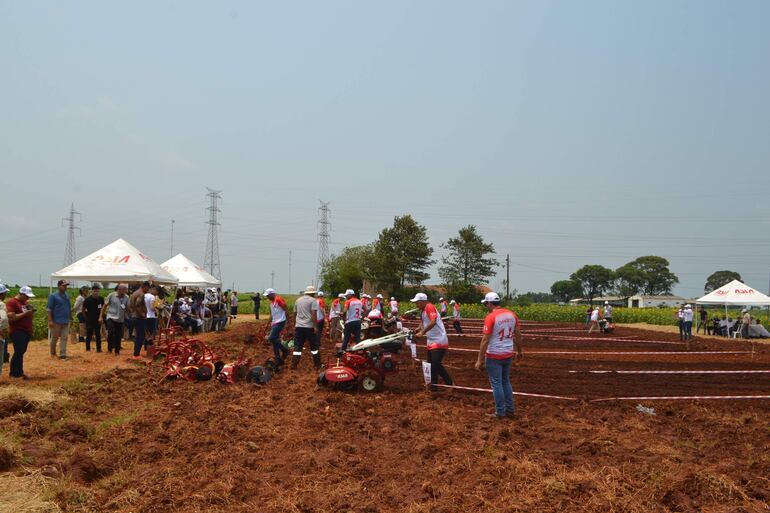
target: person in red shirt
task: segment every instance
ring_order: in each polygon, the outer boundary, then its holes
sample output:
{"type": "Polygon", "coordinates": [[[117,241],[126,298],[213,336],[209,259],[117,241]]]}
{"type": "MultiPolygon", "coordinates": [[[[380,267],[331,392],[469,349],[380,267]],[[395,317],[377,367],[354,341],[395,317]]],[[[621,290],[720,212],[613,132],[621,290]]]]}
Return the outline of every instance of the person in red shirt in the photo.
{"type": "Polygon", "coordinates": [[[286,326],[288,307],[286,303],[282,297],[276,294],[275,289],[269,288],[264,291],[264,296],[268,298],[270,302],[270,313],[271,331],[268,340],[271,344],[274,351],[274,357],[277,362],[283,362],[288,356],[288,350],[281,344],[281,334],[286,326]]]}
{"type": "Polygon", "coordinates": [[[452,385],[453,381],[442,362],[445,355],[449,347],[448,339],[443,322],[434,305],[428,302],[426,293],[417,293],[411,301],[415,303],[421,312],[421,325],[415,333],[415,337],[425,335],[427,339],[427,345],[428,361],[431,366],[431,390],[435,390],[438,383],[439,375],[447,385],[452,385]]]}
{"type": "Polygon", "coordinates": [[[489,313],[485,318],[482,337],[477,361],[475,365],[476,370],[486,367],[495,403],[495,413],[491,414],[498,418],[515,415],[515,404],[510,379],[510,372],[513,361],[521,361],[523,355],[521,343],[522,339],[519,320],[516,314],[510,310],[501,307],[499,295],[493,292],[489,292],[482,301],[489,313]]]}
{"type": "Polygon", "coordinates": [[[6,302],[6,306],[9,320],[9,325],[10,337],[14,348],[14,352],[10,362],[10,376],[16,378],[29,379],[23,369],[23,358],[30,340],[33,334],[33,319],[35,310],[33,305],[28,302],[28,299],[34,296],[30,287],[25,286],[20,288],[19,292],[17,295],[6,302]]]}
{"type": "Polygon", "coordinates": [[[460,305],[453,299],[448,303],[452,306],[453,314],[453,326],[457,334],[463,334],[462,328],[460,322],[461,315],[460,310],[460,305]]]}
{"type": "Polygon", "coordinates": [[[324,294],[322,291],[318,291],[317,294],[318,313],[317,322],[317,332],[316,332],[318,344],[320,345],[326,320],[326,306],[324,298],[324,294]]]}

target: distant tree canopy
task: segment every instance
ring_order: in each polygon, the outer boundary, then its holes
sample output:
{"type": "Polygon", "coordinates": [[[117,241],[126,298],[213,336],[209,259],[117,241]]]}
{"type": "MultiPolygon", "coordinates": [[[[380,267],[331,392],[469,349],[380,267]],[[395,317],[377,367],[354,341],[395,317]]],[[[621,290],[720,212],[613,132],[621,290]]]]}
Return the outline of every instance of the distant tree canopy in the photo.
{"type": "Polygon", "coordinates": [[[734,280],[742,281],[741,275],[737,272],[728,270],[723,270],[721,271],[717,271],[711,274],[707,279],[704,288],[704,292],[707,294],[727,284],[734,280]]]}
{"type": "Polygon", "coordinates": [[[593,299],[601,295],[606,291],[611,289],[614,277],[614,272],[610,269],[600,265],[586,265],[574,272],[570,277],[570,279],[580,284],[582,292],[582,297],[587,298],[593,305],[593,299]]]}
{"type": "Polygon", "coordinates": [[[352,288],[359,292],[363,286],[363,283],[367,276],[367,266],[373,254],[373,246],[370,244],[360,246],[348,247],[344,248],[339,255],[333,256],[323,268],[321,274],[322,288],[329,291],[341,292],[348,288],[352,288]]]}
{"type": "Polygon", "coordinates": [[[430,258],[433,253],[433,248],[429,245],[426,227],[417,223],[409,214],[394,218],[393,226],[382,230],[373,246],[374,253],[369,261],[368,271],[372,280],[386,289],[390,293],[396,293],[404,288],[407,283],[418,285],[425,281],[430,276],[427,270],[435,261],[430,258]]]}
{"type": "Polygon", "coordinates": [[[552,295],[556,301],[566,303],[573,299],[582,297],[583,291],[581,283],[576,280],[560,280],[553,284],[550,289],[552,295]]]}
{"type": "Polygon", "coordinates": [[[615,271],[615,288],[617,293],[622,296],[629,296],[638,294],[649,295],[670,295],[673,285],[679,282],[678,277],[669,270],[669,263],[667,259],[657,256],[642,256],[626,264],[615,271]]]}
{"type": "Polygon", "coordinates": [[[495,268],[498,264],[497,260],[487,255],[494,254],[494,246],[490,243],[486,243],[481,235],[477,233],[475,226],[469,225],[458,230],[458,235],[449,239],[442,247],[448,250],[448,255],[441,259],[442,263],[438,271],[448,295],[464,302],[477,300],[478,293],[477,286],[485,284],[489,278],[496,274],[495,268]]]}

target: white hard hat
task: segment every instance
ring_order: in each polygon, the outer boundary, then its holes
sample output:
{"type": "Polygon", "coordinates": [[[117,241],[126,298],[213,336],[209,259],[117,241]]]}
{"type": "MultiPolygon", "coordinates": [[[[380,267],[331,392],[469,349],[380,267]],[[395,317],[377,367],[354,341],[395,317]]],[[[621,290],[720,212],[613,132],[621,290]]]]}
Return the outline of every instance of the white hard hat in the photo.
{"type": "Polygon", "coordinates": [[[490,292],[486,294],[484,298],[481,302],[482,304],[490,302],[500,302],[500,298],[498,294],[494,292],[490,292]]]}
{"type": "Polygon", "coordinates": [[[415,297],[411,299],[412,302],[423,301],[427,301],[428,299],[426,294],[424,293],[416,293],[415,297]]]}

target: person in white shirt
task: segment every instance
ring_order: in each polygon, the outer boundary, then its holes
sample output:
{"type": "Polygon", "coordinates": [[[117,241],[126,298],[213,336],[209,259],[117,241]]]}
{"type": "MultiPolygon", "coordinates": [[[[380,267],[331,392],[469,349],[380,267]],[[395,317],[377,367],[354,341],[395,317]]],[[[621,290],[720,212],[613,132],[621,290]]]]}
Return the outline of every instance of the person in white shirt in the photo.
{"type": "Polygon", "coordinates": [[[588,334],[591,334],[594,328],[600,331],[598,320],[599,322],[600,312],[598,305],[591,313],[590,317],[588,334]]]}
{"type": "Polygon", "coordinates": [[[613,308],[612,307],[607,300],[604,303],[603,315],[604,313],[604,318],[608,323],[612,323],[613,312],[613,308]]]}
{"type": "Polygon", "coordinates": [[[683,312],[682,323],[683,339],[688,341],[692,339],[692,335],[693,313],[691,305],[688,304],[684,306],[683,312]]]}
{"type": "Polygon", "coordinates": [[[152,286],[147,293],[144,294],[144,300],[147,311],[146,320],[146,334],[144,347],[146,352],[148,346],[152,346],[157,329],[157,316],[155,307],[155,303],[157,292],[157,287],[152,286]]]}

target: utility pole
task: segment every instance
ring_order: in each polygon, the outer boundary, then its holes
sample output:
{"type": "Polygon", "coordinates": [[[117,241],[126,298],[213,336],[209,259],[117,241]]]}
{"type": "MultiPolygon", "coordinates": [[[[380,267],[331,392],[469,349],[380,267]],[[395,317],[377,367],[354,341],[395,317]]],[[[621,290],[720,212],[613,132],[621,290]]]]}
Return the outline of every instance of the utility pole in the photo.
{"type": "Polygon", "coordinates": [[[204,259],[204,266],[212,276],[221,279],[221,272],[219,256],[218,233],[218,227],[220,224],[218,221],[218,215],[221,211],[218,207],[218,202],[221,197],[220,195],[221,191],[214,190],[207,187],[208,192],[207,196],[210,200],[210,206],[205,209],[209,211],[209,219],[206,223],[209,227],[208,235],[204,259]]]}
{"type": "Polygon", "coordinates": [[[291,285],[292,271],[292,252],[293,251],[289,250],[288,270],[288,274],[289,278],[288,277],[289,287],[289,293],[293,294],[292,283],[291,285]]]}
{"type": "Polygon", "coordinates": [[[329,259],[329,241],[331,228],[329,202],[324,202],[319,200],[320,204],[318,211],[320,216],[318,222],[318,240],[319,244],[318,251],[318,257],[316,275],[316,284],[320,288],[321,278],[321,274],[329,259]]]}
{"type": "Polygon", "coordinates": [[[80,212],[75,211],[74,207],[74,203],[72,203],[68,217],[62,218],[62,227],[65,221],[68,223],[68,236],[65,249],[64,262],[65,266],[72,264],[76,259],[75,234],[76,229],[80,235],[82,233],[81,229],[75,225],[75,216],[77,215],[82,223],[82,217],[80,212]]]}
{"type": "Polygon", "coordinates": [[[173,246],[174,248],[174,228],[175,220],[171,218],[171,236],[170,253],[170,257],[174,257],[174,251],[173,246]]]}
{"type": "Polygon", "coordinates": [[[506,256],[506,299],[509,300],[510,298],[510,256],[508,253],[506,256]]]}

